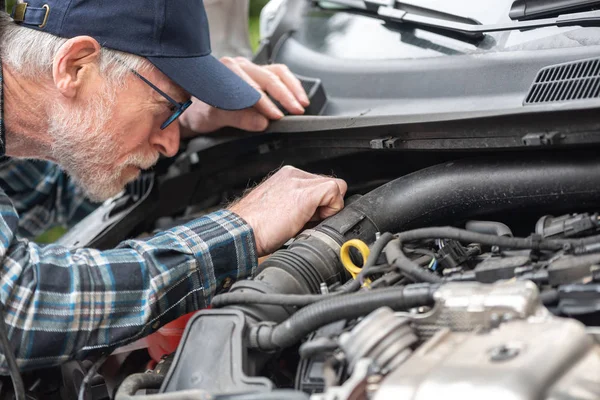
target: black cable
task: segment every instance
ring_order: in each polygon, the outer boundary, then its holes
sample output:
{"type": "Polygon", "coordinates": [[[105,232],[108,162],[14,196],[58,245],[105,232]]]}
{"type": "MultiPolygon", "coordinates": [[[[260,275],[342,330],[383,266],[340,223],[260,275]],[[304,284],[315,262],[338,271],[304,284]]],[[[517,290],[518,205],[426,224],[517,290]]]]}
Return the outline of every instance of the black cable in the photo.
{"type": "Polygon", "coordinates": [[[92,365],[86,374],[80,385],[79,393],[78,396],[78,400],[85,400],[85,390],[89,382],[94,376],[103,363],[105,362],[109,355],[110,354],[104,354],[92,365]]]}
{"type": "Polygon", "coordinates": [[[413,281],[418,282],[437,283],[442,282],[442,278],[438,275],[424,268],[406,256],[402,249],[402,243],[400,239],[395,239],[386,245],[386,255],[388,262],[396,267],[400,271],[413,281]]]}
{"type": "Polygon", "coordinates": [[[397,287],[339,295],[305,307],[292,315],[291,317],[277,325],[260,324],[252,328],[249,334],[249,346],[263,351],[287,348],[299,342],[303,337],[325,325],[336,321],[361,317],[381,307],[386,306],[396,310],[405,310],[416,307],[433,304],[433,294],[438,287],[437,285],[424,285],[420,284],[403,287],[397,287]]]}
{"type": "Polygon", "coordinates": [[[429,257],[429,262],[432,258],[436,258],[436,254],[432,251],[427,249],[411,248],[409,248],[405,247],[404,249],[405,253],[413,253],[430,256],[429,257]]]}
{"type": "Polygon", "coordinates": [[[405,280],[405,276],[397,271],[393,271],[386,274],[374,281],[370,284],[371,289],[376,289],[382,287],[388,287],[392,286],[401,285],[405,283],[401,280],[405,280]]]}
{"type": "Polygon", "coordinates": [[[301,358],[302,359],[306,359],[322,353],[331,352],[335,350],[339,347],[338,343],[333,339],[326,337],[320,337],[315,339],[304,342],[299,348],[298,352],[301,358]]]}
{"type": "Polygon", "coordinates": [[[14,388],[16,400],[26,400],[26,394],[24,385],[17,362],[8,337],[8,332],[4,316],[4,306],[0,301],[0,338],[1,350],[5,358],[14,388]]]}
{"type": "Polygon", "coordinates": [[[477,243],[504,248],[523,249],[532,249],[537,248],[541,250],[560,250],[567,246],[576,247],[594,243],[600,243],[600,235],[577,239],[548,239],[534,236],[527,238],[509,237],[483,234],[452,227],[428,227],[403,232],[397,235],[398,239],[402,242],[435,238],[452,239],[468,243],[477,243]]]}
{"type": "Polygon", "coordinates": [[[372,275],[386,273],[386,272],[390,272],[393,268],[394,267],[388,264],[381,264],[383,265],[373,266],[369,269],[365,275],[365,279],[372,275]]]}
{"type": "Polygon", "coordinates": [[[540,299],[543,305],[548,306],[556,305],[559,301],[559,294],[558,290],[554,289],[550,289],[548,290],[542,291],[540,294],[540,299]]]}

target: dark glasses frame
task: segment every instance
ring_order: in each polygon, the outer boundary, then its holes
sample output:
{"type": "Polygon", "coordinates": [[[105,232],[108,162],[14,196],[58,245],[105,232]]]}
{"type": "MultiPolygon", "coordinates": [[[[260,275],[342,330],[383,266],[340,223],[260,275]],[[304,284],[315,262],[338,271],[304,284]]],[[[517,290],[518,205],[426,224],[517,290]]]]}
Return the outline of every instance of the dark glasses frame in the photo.
{"type": "Polygon", "coordinates": [[[172,98],[167,94],[161,90],[147,79],[134,70],[131,70],[135,75],[143,81],[167,100],[176,108],[171,116],[161,125],[160,129],[162,130],[166,129],[169,125],[179,118],[184,111],[193,103],[191,99],[184,103],[178,102],[172,98]]]}

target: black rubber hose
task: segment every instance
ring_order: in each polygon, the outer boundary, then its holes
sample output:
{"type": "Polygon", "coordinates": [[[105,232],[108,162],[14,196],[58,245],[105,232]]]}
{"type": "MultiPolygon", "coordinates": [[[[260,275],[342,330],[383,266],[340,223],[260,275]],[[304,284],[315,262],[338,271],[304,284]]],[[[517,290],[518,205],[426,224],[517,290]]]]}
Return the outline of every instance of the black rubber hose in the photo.
{"type": "Polygon", "coordinates": [[[329,229],[344,235],[348,232],[360,231],[359,239],[368,240],[377,232],[396,232],[417,227],[454,222],[458,219],[473,219],[478,216],[512,210],[531,210],[541,213],[566,211],[596,207],[600,201],[600,159],[595,152],[571,152],[558,155],[554,153],[540,154],[533,157],[529,154],[500,155],[465,159],[446,163],[423,169],[390,182],[368,193],[348,206],[339,213],[321,223],[317,229],[329,229]]]}
{"type": "Polygon", "coordinates": [[[543,291],[540,294],[540,299],[542,303],[546,306],[550,306],[555,305],[559,302],[559,294],[558,290],[554,289],[551,289],[543,291]]]}
{"type": "Polygon", "coordinates": [[[289,389],[282,389],[280,390],[275,390],[271,392],[260,392],[239,394],[221,395],[214,396],[214,400],[309,400],[310,396],[306,393],[289,389]]]}
{"type": "Polygon", "coordinates": [[[309,400],[308,394],[292,390],[275,390],[271,392],[246,393],[214,395],[202,390],[189,390],[155,394],[135,396],[136,392],[143,389],[158,389],[164,379],[163,375],[148,373],[139,373],[128,376],[120,386],[114,400],[280,400],[309,400]]]}
{"type": "Polygon", "coordinates": [[[303,337],[325,325],[340,320],[357,318],[365,315],[383,306],[387,306],[395,310],[405,310],[415,307],[433,304],[433,293],[438,287],[434,285],[412,285],[404,287],[398,287],[341,295],[310,305],[300,310],[278,325],[270,325],[260,324],[252,328],[249,335],[249,345],[264,351],[286,348],[298,343],[303,337]]]}
{"type": "Polygon", "coordinates": [[[402,281],[406,279],[403,274],[397,271],[393,271],[384,275],[378,279],[372,282],[370,286],[372,290],[382,287],[400,286],[404,283],[402,281]]]}
{"type": "Polygon", "coordinates": [[[366,278],[372,275],[379,274],[383,274],[389,272],[393,270],[393,266],[391,266],[388,264],[381,264],[383,265],[374,266],[370,267],[367,274],[366,273],[364,278],[366,278]]]}
{"type": "Polygon", "coordinates": [[[119,388],[115,397],[115,400],[124,400],[137,399],[141,397],[149,397],[147,396],[135,396],[136,392],[143,389],[159,389],[164,379],[164,375],[151,373],[137,373],[129,376],[123,381],[119,388]]]}
{"type": "Polygon", "coordinates": [[[10,374],[14,389],[16,400],[26,400],[26,394],[24,385],[17,362],[12,349],[8,336],[6,324],[4,317],[4,307],[2,303],[0,303],[0,341],[2,354],[5,356],[5,360],[10,374]]]}
{"type": "Polygon", "coordinates": [[[579,239],[550,239],[538,237],[531,237],[525,238],[498,236],[473,232],[457,228],[448,227],[430,227],[406,231],[397,235],[398,240],[402,242],[435,238],[452,239],[468,243],[477,243],[505,248],[518,249],[529,249],[550,250],[554,251],[563,249],[566,246],[575,247],[579,247],[587,244],[600,242],[600,235],[592,236],[579,239]]]}
{"type": "Polygon", "coordinates": [[[266,294],[254,292],[236,292],[232,293],[226,293],[215,296],[211,303],[212,307],[219,308],[232,305],[253,304],[263,304],[289,306],[303,307],[310,304],[327,299],[334,295],[312,295],[308,294],[304,295],[282,294],[266,294]]]}
{"type": "Polygon", "coordinates": [[[507,225],[500,222],[492,221],[479,221],[473,220],[467,222],[465,226],[466,230],[486,234],[491,234],[499,236],[505,236],[512,237],[513,235],[512,231],[507,225]]]}
{"type": "Polygon", "coordinates": [[[326,337],[318,337],[318,338],[304,342],[299,348],[298,352],[302,360],[303,359],[307,359],[316,355],[325,353],[326,352],[331,352],[337,349],[340,345],[336,341],[330,338],[326,337]]]}

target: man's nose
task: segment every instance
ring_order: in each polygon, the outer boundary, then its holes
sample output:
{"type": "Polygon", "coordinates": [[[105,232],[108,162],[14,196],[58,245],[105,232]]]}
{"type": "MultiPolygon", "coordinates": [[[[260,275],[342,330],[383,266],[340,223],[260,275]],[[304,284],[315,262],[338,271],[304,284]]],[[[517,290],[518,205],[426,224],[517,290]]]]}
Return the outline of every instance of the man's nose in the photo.
{"type": "Polygon", "coordinates": [[[178,151],[180,142],[180,127],[178,121],[175,121],[163,130],[157,129],[153,132],[150,138],[150,145],[163,155],[168,157],[172,157],[176,155],[178,151]]]}

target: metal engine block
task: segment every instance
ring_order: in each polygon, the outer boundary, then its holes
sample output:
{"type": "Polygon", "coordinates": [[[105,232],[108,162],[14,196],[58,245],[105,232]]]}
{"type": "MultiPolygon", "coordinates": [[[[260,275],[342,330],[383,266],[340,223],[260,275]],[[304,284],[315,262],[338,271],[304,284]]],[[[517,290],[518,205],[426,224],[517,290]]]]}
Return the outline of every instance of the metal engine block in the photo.
{"type": "Polygon", "coordinates": [[[585,400],[600,399],[600,342],[577,320],[554,317],[541,303],[537,287],[530,281],[491,284],[469,283],[446,284],[435,294],[436,304],[430,311],[423,314],[395,313],[388,308],[381,308],[363,319],[353,330],[339,338],[353,375],[342,386],[330,388],[323,394],[311,398],[318,399],[428,400],[450,399],[463,400],[567,400],[585,400]]]}

